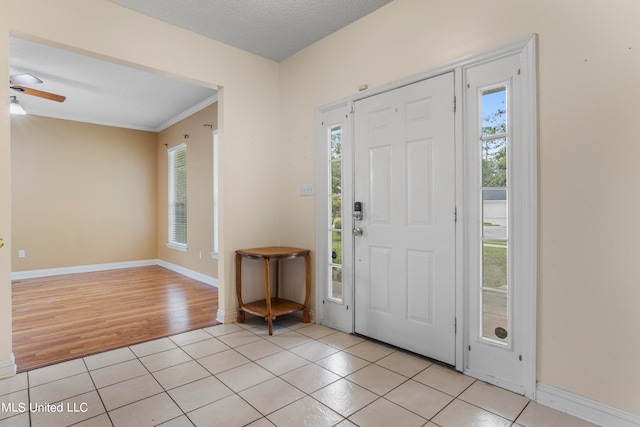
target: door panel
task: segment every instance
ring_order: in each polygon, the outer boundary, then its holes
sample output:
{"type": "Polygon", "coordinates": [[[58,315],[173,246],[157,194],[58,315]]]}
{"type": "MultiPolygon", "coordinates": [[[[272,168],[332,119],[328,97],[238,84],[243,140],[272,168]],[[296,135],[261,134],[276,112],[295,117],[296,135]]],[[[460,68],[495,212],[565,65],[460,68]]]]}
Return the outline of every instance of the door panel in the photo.
{"type": "Polygon", "coordinates": [[[453,91],[453,73],[449,73],[355,102],[355,200],[363,202],[363,221],[355,221],[353,226],[363,229],[363,235],[355,238],[355,330],[359,333],[451,364],[455,364],[455,216],[455,169],[453,91]]]}

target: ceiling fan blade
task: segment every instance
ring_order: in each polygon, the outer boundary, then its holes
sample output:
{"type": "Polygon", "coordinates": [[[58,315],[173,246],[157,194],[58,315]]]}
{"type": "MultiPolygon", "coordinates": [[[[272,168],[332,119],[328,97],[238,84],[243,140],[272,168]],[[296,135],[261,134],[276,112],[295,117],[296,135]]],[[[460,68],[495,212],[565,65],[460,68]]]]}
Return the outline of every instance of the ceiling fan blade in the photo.
{"type": "Polygon", "coordinates": [[[10,75],[10,85],[22,85],[35,84],[42,83],[42,80],[30,74],[27,73],[23,74],[10,75]]]}
{"type": "Polygon", "coordinates": [[[24,93],[30,95],[58,102],[64,102],[66,98],[65,96],[55,94],[47,92],[37,90],[21,86],[12,86],[10,88],[24,93]]]}

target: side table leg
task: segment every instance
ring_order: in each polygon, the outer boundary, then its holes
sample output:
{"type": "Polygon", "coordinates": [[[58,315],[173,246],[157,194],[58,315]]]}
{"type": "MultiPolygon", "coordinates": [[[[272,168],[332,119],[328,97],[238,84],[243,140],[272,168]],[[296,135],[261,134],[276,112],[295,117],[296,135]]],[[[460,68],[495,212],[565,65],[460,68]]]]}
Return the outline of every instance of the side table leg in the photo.
{"type": "Polygon", "coordinates": [[[305,261],[305,299],[304,306],[302,314],[302,323],[310,323],[309,307],[310,289],[311,278],[310,255],[308,252],[304,257],[305,261]]]}
{"type": "Polygon", "coordinates": [[[245,314],[242,309],[243,305],[242,296],[242,282],[241,273],[242,269],[241,266],[242,259],[241,255],[236,253],[235,261],[236,273],[236,292],[238,303],[238,310],[237,323],[245,323],[245,314]]]}
{"type": "Polygon", "coordinates": [[[269,258],[264,258],[265,281],[266,291],[266,300],[267,316],[269,335],[271,336],[273,333],[272,323],[273,323],[272,315],[271,298],[270,270],[269,265],[269,258]]]}

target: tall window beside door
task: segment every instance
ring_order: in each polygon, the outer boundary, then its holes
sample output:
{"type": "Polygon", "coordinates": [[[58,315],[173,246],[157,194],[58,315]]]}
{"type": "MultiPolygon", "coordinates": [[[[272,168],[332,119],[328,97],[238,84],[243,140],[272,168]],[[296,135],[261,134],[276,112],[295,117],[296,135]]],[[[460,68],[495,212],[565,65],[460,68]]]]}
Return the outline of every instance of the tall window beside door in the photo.
{"type": "Polygon", "coordinates": [[[342,260],[343,255],[342,250],[343,243],[342,226],[342,129],[339,125],[329,129],[330,150],[329,159],[329,199],[330,218],[329,231],[328,235],[331,254],[329,266],[331,282],[328,298],[339,302],[343,301],[342,260]]]}
{"type": "Polygon", "coordinates": [[[184,143],[168,149],[168,241],[167,246],[175,249],[187,251],[187,147],[184,143]]]}
{"type": "Polygon", "coordinates": [[[507,86],[500,86],[481,91],[481,144],[482,154],[481,158],[482,182],[481,192],[482,196],[482,220],[483,224],[481,240],[482,250],[481,308],[482,322],[482,338],[508,344],[510,328],[509,309],[510,305],[509,278],[508,269],[509,265],[508,252],[509,243],[508,222],[509,183],[508,178],[508,155],[509,137],[507,115],[507,86]]]}
{"type": "Polygon", "coordinates": [[[217,258],[219,251],[219,180],[219,152],[218,129],[213,132],[213,218],[214,240],[214,248],[213,255],[217,258]]]}

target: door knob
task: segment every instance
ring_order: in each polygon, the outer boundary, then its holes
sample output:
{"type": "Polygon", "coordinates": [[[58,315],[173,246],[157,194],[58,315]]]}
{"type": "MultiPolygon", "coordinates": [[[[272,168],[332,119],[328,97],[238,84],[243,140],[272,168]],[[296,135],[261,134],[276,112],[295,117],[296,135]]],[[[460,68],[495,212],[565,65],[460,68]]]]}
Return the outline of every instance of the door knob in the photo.
{"type": "Polygon", "coordinates": [[[1,249],[4,245],[4,241],[1,237],[0,239],[0,247],[1,249]]]}
{"type": "Polygon", "coordinates": [[[353,229],[353,234],[355,237],[359,237],[363,235],[363,229],[358,227],[353,229]]]}

